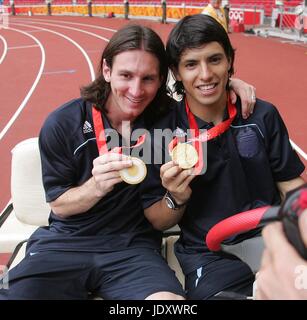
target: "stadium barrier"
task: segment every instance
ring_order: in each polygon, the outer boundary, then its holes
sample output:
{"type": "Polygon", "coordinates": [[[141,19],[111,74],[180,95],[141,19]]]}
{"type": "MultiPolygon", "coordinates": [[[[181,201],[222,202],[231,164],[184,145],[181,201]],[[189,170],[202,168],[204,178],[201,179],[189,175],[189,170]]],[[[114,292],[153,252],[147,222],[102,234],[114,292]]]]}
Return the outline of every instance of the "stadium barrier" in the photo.
{"type": "Polygon", "coordinates": [[[253,7],[232,6],[231,8],[230,6],[229,17],[230,22],[235,21],[236,21],[245,25],[253,25],[251,26],[262,25],[264,22],[264,14],[265,12],[264,8],[255,6],[253,7]]]}
{"type": "Polygon", "coordinates": [[[288,35],[292,35],[293,40],[303,40],[305,43],[307,39],[305,37],[307,34],[307,8],[302,4],[295,7],[291,6],[291,7],[283,5],[273,9],[271,23],[271,27],[273,28],[281,34],[288,35]]]}
{"type": "MultiPolygon", "coordinates": [[[[110,1],[88,0],[84,3],[75,0],[71,1],[59,0],[34,1],[28,0],[22,1],[10,0],[11,4],[9,10],[10,14],[23,15],[27,15],[29,11],[34,15],[78,15],[101,16],[107,16],[111,12],[117,17],[130,18],[157,19],[164,23],[168,21],[175,22],[187,15],[191,15],[201,13],[204,5],[200,2],[193,5],[183,1],[179,2],[162,0],[145,2],[145,1],[133,2],[128,0],[118,1],[110,1]]],[[[244,25],[258,25],[263,23],[264,9],[258,6],[250,8],[240,7],[230,7],[230,20],[243,20],[244,25]]]]}
{"type": "MultiPolygon", "coordinates": [[[[195,2],[177,0],[179,1],[157,0],[150,1],[134,0],[111,0],[107,1],[95,0],[3,0],[7,7],[9,14],[14,15],[47,15],[74,15],[112,17],[118,17],[128,19],[151,19],[161,21],[162,23],[175,22],[187,15],[199,14],[203,10],[204,3],[201,1],[195,2]]],[[[257,4],[252,4],[246,0],[238,2],[234,1],[229,1],[229,23],[234,32],[241,32],[248,28],[269,27],[277,30],[281,34],[292,33],[297,36],[297,39],[302,39],[304,34],[307,34],[307,13],[302,4],[299,6],[293,6],[301,2],[294,0],[291,6],[283,5],[279,6],[271,4],[270,8],[265,1],[258,1],[257,4]]]]}

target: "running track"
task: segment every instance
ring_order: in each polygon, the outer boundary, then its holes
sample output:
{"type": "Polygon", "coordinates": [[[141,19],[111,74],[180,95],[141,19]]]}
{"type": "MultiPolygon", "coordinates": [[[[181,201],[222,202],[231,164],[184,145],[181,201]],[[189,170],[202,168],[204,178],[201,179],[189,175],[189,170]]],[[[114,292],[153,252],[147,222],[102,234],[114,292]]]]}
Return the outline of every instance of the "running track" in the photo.
{"type": "MultiPolygon", "coordinates": [[[[16,17],[10,18],[9,29],[0,29],[0,153],[0,182],[1,186],[0,213],[10,200],[10,169],[11,149],[20,141],[27,138],[37,136],[46,116],[58,106],[67,101],[79,96],[79,88],[93,79],[101,51],[113,33],[128,21],[117,19],[108,19],[81,17],[16,17]]],[[[291,139],[300,154],[303,161],[307,166],[307,122],[306,112],[307,90],[307,46],[285,42],[280,39],[266,39],[240,34],[231,34],[232,41],[236,49],[236,76],[241,78],[255,85],[258,97],[269,100],[277,106],[287,125],[291,139]]],[[[163,25],[159,23],[148,21],[141,22],[155,29],[165,40],[173,24],[163,25]]],[[[304,177],[307,178],[305,169],[304,177]]]]}

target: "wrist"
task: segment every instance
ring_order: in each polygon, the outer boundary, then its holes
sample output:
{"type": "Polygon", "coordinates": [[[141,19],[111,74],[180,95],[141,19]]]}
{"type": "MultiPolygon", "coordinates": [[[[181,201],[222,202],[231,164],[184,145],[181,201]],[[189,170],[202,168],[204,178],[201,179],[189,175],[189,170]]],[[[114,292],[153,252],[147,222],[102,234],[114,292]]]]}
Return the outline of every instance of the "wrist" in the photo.
{"type": "Polygon", "coordinates": [[[178,210],[185,206],[186,206],[187,203],[189,199],[183,200],[185,199],[179,199],[179,198],[175,196],[167,190],[166,195],[165,193],[165,198],[166,204],[169,208],[174,210],[178,210]]]}
{"type": "Polygon", "coordinates": [[[86,191],[89,192],[95,199],[100,200],[105,194],[105,192],[99,188],[99,184],[96,182],[94,177],[92,177],[85,183],[87,184],[86,186],[88,190],[86,191]]]}

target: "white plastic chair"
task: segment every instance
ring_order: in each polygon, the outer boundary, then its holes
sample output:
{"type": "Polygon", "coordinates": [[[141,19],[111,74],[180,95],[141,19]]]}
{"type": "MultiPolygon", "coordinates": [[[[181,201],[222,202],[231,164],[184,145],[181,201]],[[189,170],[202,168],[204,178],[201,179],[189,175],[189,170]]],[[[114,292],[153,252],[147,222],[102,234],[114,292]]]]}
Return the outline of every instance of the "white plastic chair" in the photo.
{"type": "Polygon", "coordinates": [[[11,191],[13,210],[0,228],[0,242],[1,252],[13,252],[14,249],[18,249],[19,253],[17,258],[15,250],[8,266],[11,267],[17,264],[24,255],[25,242],[34,231],[40,226],[48,225],[48,220],[50,208],[45,199],[45,194],[42,182],[42,176],[40,154],[38,144],[38,137],[23,140],[12,149],[11,176],[11,191]],[[19,243],[24,243],[24,246],[18,246],[19,243]]]}

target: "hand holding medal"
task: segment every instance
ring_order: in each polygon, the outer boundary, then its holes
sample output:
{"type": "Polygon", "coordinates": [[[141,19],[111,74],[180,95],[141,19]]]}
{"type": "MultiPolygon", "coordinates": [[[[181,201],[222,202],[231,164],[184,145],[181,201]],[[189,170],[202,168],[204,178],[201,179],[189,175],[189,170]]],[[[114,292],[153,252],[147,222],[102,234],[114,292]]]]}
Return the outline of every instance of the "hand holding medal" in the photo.
{"type": "Polygon", "coordinates": [[[163,187],[169,192],[164,196],[168,207],[174,210],[177,209],[188,201],[192,192],[190,185],[195,176],[200,174],[203,168],[207,165],[203,156],[203,148],[202,143],[212,139],[225,132],[229,127],[236,115],[237,111],[234,105],[228,102],[228,108],[229,118],[210,129],[200,133],[199,129],[194,116],[190,110],[190,109],[186,100],[186,111],[189,123],[191,137],[187,141],[183,142],[181,136],[177,136],[169,143],[168,148],[169,153],[173,161],[168,162],[161,166],[160,171],[160,175],[163,187]]]}
{"type": "Polygon", "coordinates": [[[229,128],[237,113],[236,107],[231,102],[229,98],[227,106],[228,110],[229,118],[202,133],[200,133],[196,120],[193,114],[190,110],[187,100],[185,104],[186,108],[187,117],[188,119],[192,137],[184,143],[180,143],[178,137],[176,137],[170,142],[168,147],[172,160],[177,163],[180,168],[185,169],[189,169],[195,167],[194,172],[195,175],[200,174],[200,173],[205,165],[203,157],[203,151],[202,143],[210,140],[220,135],[225,132],[229,128]]]}
{"type": "MultiPolygon", "coordinates": [[[[105,138],[103,121],[102,118],[102,114],[93,106],[92,110],[94,126],[97,144],[100,156],[102,154],[115,153],[122,154],[122,148],[133,148],[138,146],[144,143],[145,139],[145,134],[139,137],[136,143],[133,147],[118,147],[114,148],[109,152],[107,148],[106,138],[105,138]]],[[[129,184],[137,184],[143,181],[147,173],[147,169],[145,163],[141,159],[134,157],[127,157],[132,162],[132,166],[123,168],[118,171],[120,176],[122,180],[129,184]]]]}

